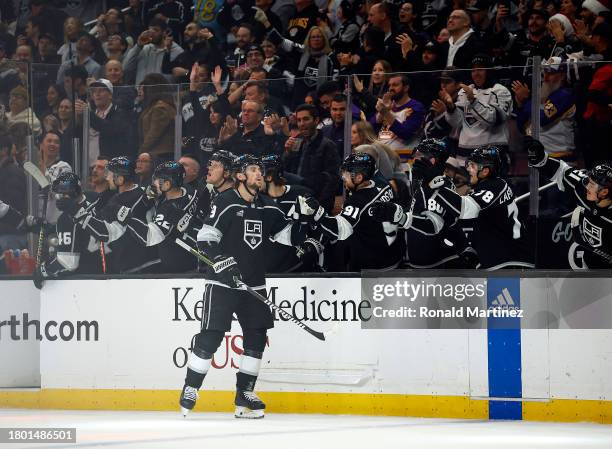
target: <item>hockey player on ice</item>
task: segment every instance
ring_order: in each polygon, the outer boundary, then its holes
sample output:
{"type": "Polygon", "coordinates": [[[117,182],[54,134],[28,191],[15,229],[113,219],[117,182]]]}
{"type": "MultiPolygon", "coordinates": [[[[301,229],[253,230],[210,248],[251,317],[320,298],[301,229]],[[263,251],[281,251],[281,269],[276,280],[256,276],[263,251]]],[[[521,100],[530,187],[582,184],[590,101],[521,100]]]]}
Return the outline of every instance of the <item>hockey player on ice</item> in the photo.
{"type": "MultiPolygon", "coordinates": [[[[549,157],[541,143],[531,138],[526,138],[526,147],[528,154],[529,165],[538,169],[547,177],[557,182],[558,189],[572,196],[577,202],[577,206],[572,213],[571,221],[572,235],[575,245],[583,251],[583,263],[581,267],[574,262],[573,254],[569,253],[569,259],[573,269],[582,269],[591,268],[608,269],[612,268],[612,164],[604,163],[597,165],[590,171],[574,168],[561,160],[549,157]]],[[[577,248],[570,248],[571,253],[577,248]]]]}
{"type": "Polygon", "coordinates": [[[273,319],[270,309],[240,288],[243,283],[265,295],[265,259],[270,248],[263,242],[266,238],[292,247],[304,242],[306,228],[297,222],[292,223],[271,199],[258,193],[264,188],[263,168],[260,160],[250,155],[242,155],[235,160],[233,172],[235,181],[235,187],[219,194],[212,203],[210,213],[198,234],[198,248],[215,262],[206,275],[207,282],[205,287],[201,329],[195,338],[193,349],[189,357],[185,382],[179,401],[183,415],[187,414],[195,405],[199,390],[210,367],[213,355],[221,343],[225,332],[231,329],[232,317],[235,313],[242,329],[244,350],[236,378],[235,416],[239,418],[263,418],[265,405],[254,392],[267,337],[267,329],[273,328],[273,319]]]}

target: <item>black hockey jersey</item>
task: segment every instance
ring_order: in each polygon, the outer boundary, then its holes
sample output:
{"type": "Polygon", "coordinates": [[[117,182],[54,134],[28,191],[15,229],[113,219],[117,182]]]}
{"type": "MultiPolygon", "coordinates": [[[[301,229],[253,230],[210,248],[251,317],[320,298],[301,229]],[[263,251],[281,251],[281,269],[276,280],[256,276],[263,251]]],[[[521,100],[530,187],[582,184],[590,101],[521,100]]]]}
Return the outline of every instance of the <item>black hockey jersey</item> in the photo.
{"type": "Polygon", "coordinates": [[[196,242],[197,233],[202,224],[197,217],[198,195],[194,193],[189,194],[186,189],[182,187],[182,196],[175,199],[161,199],[156,205],[152,221],[146,222],[137,217],[130,217],[127,222],[127,228],[140,244],[148,247],[153,246],[157,249],[161,264],[161,273],[182,273],[195,270],[197,266],[197,259],[187,253],[175,243],[175,239],[179,238],[191,246],[196,242]]]}
{"type": "Polygon", "coordinates": [[[130,190],[116,194],[102,210],[100,216],[91,213],[80,220],[82,228],[98,241],[108,243],[112,251],[111,256],[107,262],[112,272],[126,273],[149,272],[154,271],[154,267],[160,263],[156,249],[140,245],[134,236],[134,232],[127,232],[127,224],[117,221],[117,211],[120,207],[122,212],[142,221],[146,222],[148,213],[151,206],[145,195],[143,187],[135,186],[130,190]]]}
{"type": "MultiPolygon", "coordinates": [[[[299,271],[302,266],[302,262],[297,255],[296,248],[268,240],[267,243],[271,248],[266,258],[267,270],[268,273],[282,273],[299,271]]],[[[290,217],[295,209],[296,200],[298,196],[311,196],[312,192],[308,189],[304,187],[296,185],[287,185],[285,193],[281,196],[277,198],[268,197],[282,210],[286,217],[290,217]]]]}
{"type": "MultiPolygon", "coordinates": [[[[584,268],[599,268],[608,269],[612,268],[612,205],[604,208],[599,207],[593,202],[587,200],[587,191],[583,182],[588,176],[586,170],[573,168],[563,161],[549,157],[545,164],[541,169],[546,176],[557,182],[558,187],[561,191],[566,192],[574,197],[577,202],[577,206],[572,213],[571,223],[573,240],[584,252],[583,258],[584,268]]],[[[576,251],[573,247],[569,251],[576,251]]]]}
{"type": "Polygon", "coordinates": [[[380,223],[372,218],[370,208],[376,201],[388,202],[393,200],[393,191],[388,184],[383,187],[377,185],[371,180],[368,186],[350,193],[340,214],[334,217],[325,216],[319,222],[319,227],[333,239],[342,240],[347,240],[349,251],[349,271],[393,269],[398,266],[402,258],[402,248],[398,233],[398,226],[390,223],[380,223]]]}
{"type": "Polygon", "coordinates": [[[495,269],[511,267],[533,267],[533,254],[529,250],[525,239],[523,226],[519,220],[517,207],[514,194],[511,188],[503,178],[491,178],[479,182],[468,196],[460,196],[448,189],[438,189],[432,198],[438,203],[444,204],[448,211],[453,214],[459,219],[474,219],[474,230],[472,236],[472,245],[477,252],[482,268],[489,269],[495,269]]]}
{"type": "Polygon", "coordinates": [[[443,181],[442,186],[435,190],[426,185],[421,186],[415,192],[412,212],[415,217],[406,230],[407,252],[407,264],[414,268],[429,268],[438,267],[458,259],[458,254],[469,245],[467,239],[461,230],[456,226],[457,218],[456,211],[449,211],[449,206],[446,202],[438,201],[434,198],[437,191],[442,188],[454,191],[454,186],[448,177],[440,177],[443,181]],[[431,229],[427,226],[423,226],[420,222],[421,217],[428,219],[438,224],[431,229]]]}
{"type": "Polygon", "coordinates": [[[271,248],[264,241],[270,239],[285,245],[297,245],[303,243],[305,236],[305,228],[298,223],[291,223],[280,208],[268,197],[264,195],[258,195],[252,203],[245,201],[240,195],[236,189],[230,189],[219,194],[213,201],[210,214],[198,234],[197,241],[204,244],[206,253],[211,259],[218,255],[232,256],[236,261],[244,282],[254,288],[263,288],[265,284],[266,260],[270,255],[271,248]]]}

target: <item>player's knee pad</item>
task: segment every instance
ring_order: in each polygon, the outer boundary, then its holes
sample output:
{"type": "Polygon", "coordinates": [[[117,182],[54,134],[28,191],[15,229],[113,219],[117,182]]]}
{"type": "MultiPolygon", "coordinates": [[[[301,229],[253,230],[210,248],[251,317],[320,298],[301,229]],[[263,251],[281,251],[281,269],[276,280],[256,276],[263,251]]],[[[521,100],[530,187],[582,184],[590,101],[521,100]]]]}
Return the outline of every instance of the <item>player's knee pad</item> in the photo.
{"type": "Polygon", "coordinates": [[[243,344],[245,352],[260,353],[259,358],[261,358],[261,354],[264,352],[267,336],[267,329],[247,329],[243,331],[243,344]]]}
{"type": "Polygon", "coordinates": [[[220,345],[223,339],[224,335],[224,331],[210,330],[203,330],[195,337],[194,348],[194,352],[196,348],[204,351],[207,353],[214,354],[220,345]]]}

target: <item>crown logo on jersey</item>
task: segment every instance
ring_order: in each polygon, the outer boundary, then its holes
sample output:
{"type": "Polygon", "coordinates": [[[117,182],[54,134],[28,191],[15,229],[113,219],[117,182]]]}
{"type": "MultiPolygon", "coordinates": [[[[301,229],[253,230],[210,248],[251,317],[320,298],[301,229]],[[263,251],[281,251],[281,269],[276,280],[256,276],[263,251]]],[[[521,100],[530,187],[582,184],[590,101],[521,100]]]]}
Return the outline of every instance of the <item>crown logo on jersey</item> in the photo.
{"type": "Polygon", "coordinates": [[[255,249],[261,244],[262,240],[262,220],[244,220],[244,232],[243,239],[251,249],[255,249]]]}
{"type": "Polygon", "coordinates": [[[595,225],[585,218],[583,222],[583,234],[585,239],[589,244],[591,246],[595,248],[602,246],[602,228],[595,225]]]}

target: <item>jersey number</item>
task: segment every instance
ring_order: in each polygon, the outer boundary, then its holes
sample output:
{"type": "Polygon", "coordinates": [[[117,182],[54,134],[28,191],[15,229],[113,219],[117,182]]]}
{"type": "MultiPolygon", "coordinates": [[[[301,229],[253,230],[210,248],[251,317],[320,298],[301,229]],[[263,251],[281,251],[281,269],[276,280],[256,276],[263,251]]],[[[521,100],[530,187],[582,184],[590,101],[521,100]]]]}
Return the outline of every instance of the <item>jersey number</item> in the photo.
{"type": "Polygon", "coordinates": [[[484,191],[480,191],[474,194],[474,196],[481,196],[481,198],[485,203],[489,203],[494,197],[494,194],[490,191],[482,190],[484,191]]]}
{"type": "Polygon", "coordinates": [[[352,218],[356,220],[360,210],[361,209],[351,206],[346,206],[343,211],[342,214],[352,218]]]}
{"type": "Polygon", "coordinates": [[[71,233],[69,232],[65,232],[61,233],[58,233],[58,237],[59,245],[70,245],[72,242],[71,233]]]}
{"type": "Polygon", "coordinates": [[[513,239],[519,239],[521,235],[520,230],[521,225],[518,219],[518,208],[514,200],[507,206],[508,210],[508,215],[513,221],[513,239]]]}

